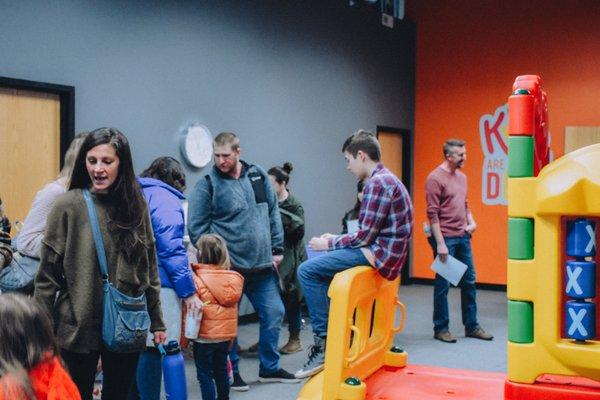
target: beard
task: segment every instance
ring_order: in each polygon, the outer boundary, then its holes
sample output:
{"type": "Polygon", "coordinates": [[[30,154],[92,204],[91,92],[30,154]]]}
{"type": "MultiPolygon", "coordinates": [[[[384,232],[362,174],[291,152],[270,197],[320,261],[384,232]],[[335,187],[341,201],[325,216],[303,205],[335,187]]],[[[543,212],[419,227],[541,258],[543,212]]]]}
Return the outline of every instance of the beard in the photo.
{"type": "Polygon", "coordinates": [[[218,169],[225,174],[231,174],[235,171],[237,164],[237,162],[227,166],[217,166],[218,169]]]}

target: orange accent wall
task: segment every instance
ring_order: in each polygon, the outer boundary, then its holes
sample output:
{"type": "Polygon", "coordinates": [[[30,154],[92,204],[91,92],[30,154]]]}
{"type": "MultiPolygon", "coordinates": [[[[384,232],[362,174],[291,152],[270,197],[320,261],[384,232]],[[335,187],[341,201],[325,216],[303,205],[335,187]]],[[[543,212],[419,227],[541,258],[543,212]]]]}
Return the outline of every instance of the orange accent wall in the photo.
{"type": "Polygon", "coordinates": [[[408,0],[406,15],[416,23],[416,83],[414,167],[415,232],[414,236],[412,276],[430,278],[431,251],[422,230],[425,215],[424,182],[429,172],[442,162],[441,147],[447,137],[458,137],[467,141],[468,158],[464,170],[469,179],[469,202],[478,226],[472,242],[478,283],[506,284],[507,226],[507,206],[489,206],[482,203],[481,188],[483,154],[479,136],[479,119],[484,114],[491,114],[508,99],[515,76],[535,73],[542,77],[543,87],[548,94],[550,131],[555,158],[563,154],[564,129],[565,125],[600,125],[600,2],[591,0],[571,1],[468,1],[408,0]]]}

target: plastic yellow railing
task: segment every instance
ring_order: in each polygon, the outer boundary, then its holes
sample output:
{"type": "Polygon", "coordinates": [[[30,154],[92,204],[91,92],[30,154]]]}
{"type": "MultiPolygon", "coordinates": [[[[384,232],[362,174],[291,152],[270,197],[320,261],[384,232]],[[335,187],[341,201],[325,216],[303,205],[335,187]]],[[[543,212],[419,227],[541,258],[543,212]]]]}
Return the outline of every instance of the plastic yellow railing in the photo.
{"type": "Polygon", "coordinates": [[[331,283],[328,294],[331,300],[330,306],[324,371],[311,378],[302,389],[298,399],[303,400],[364,400],[367,387],[363,380],[383,366],[404,367],[407,361],[407,353],[393,346],[393,336],[403,330],[405,319],[405,308],[398,298],[399,279],[389,281],[383,278],[371,267],[356,267],[337,274],[331,283]],[[397,310],[401,312],[396,322],[397,310]]]}

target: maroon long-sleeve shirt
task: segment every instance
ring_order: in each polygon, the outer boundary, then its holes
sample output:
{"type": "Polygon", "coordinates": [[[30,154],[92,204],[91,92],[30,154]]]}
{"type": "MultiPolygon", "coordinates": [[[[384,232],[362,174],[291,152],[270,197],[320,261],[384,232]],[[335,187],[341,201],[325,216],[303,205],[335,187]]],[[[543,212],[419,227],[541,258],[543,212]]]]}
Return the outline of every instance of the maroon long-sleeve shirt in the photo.
{"type": "Polygon", "coordinates": [[[439,166],[429,174],[425,184],[425,189],[427,205],[427,215],[431,224],[439,222],[443,237],[456,237],[464,235],[467,224],[467,213],[469,212],[467,198],[467,179],[465,174],[458,170],[451,172],[446,171],[439,166]]]}

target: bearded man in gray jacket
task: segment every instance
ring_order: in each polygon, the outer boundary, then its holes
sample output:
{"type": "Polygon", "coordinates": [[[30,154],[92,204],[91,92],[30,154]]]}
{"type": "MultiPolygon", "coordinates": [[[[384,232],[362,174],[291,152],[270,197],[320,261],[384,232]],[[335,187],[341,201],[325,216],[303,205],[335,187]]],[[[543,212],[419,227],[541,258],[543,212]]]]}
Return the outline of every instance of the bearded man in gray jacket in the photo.
{"type": "MultiPolygon", "coordinates": [[[[283,231],[278,206],[277,198],[266,172],[259,166],[250,164],[240,159],[241,150],[239,140],[234,133],[225,132],[218,134],[213,143],[214,157],[214,166],[206,176],[197,183],[189,199],[188,226],[190,239],[195,244],[201,235],[209,233],[219,234],[225,239],[230,256],[233,269],[245,277],[244,292],[258,313],[260,326],[258,354],[260,363],[259,370],[259,381],[292,383],[298,381],[294,376],[280,367],[279,362],[278,342],[284,313],[284,308],[278,289],[278,279],[276,270],[283,257],[283,231]]],[[[231,389],[241,391],[248,390],[249,386],[244,382],[239,373],[238,365],[237,342],[229,355],[233,365],[234,379],[231,389]]]]}

